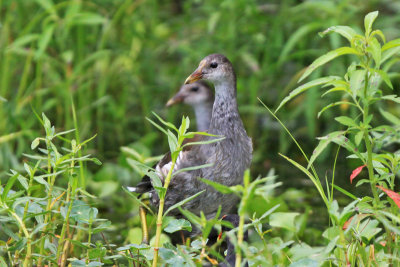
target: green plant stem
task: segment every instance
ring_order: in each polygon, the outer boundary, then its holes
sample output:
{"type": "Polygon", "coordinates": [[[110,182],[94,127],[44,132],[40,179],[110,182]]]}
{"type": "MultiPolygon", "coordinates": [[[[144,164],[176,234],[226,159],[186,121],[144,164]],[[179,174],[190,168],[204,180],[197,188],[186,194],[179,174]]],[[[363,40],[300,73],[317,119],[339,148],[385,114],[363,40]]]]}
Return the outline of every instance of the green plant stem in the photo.
{"type": "MultiPolygon", "coordinates": [[[[156,235],[155,239],[154,254],[152,266],[155,267],[157,266],[158,256],[159,246],[162,228],[163,212],[165,200],[165,195],[164,197],[160,197],[159,210],[158,209],[157,222],[156,235]]],[[[176,161],[176,157],[172,160],[172,164],[170,169],[165,180],[164,187],[167,190],[172,177],[172,173],[175,166],[176,161]]],[[[179,143],[178,150],[180,149],[180,145],[179,143]]]]}
{"type": "MultiPolygon", "coordinates": [[[[371,188],[372,194],[373,192],[374,202],[374,206],[376,206],[379,202],[379,197],[376,189],[376,185],[374,177],[374,171],[372,159],[372,147],[369,136],[369,132],[368,127],[365,127],[364,132],[364,139],[367,151],[367,166],[369,177],[371,188]]],[[[368,105],[364,105],[364,125],[366,125],[368,116],[368,105]]]]}
{"type": "MultiPolygon", "coordinates": [[[[36,171],[32,171],[32,173],[31,173],[28,187],[27,192],[27,197],[29,198],[31,195],[31,189],[33,184],[34,172],[36,171]]],[[[22,221],[25,221],[29,205],[29,201],[27,201],[24,208],[23,218],[22,221]]],[[[19,257],[19,252],[18,249],[15,253],[14,257],[16,261],[19,257]]],[[[21,226],[19,230],[19,234],[20,236],[23,230],[23,229],[21,226]]]]}
{"type": "MultiPolygon", "coordinates": [[[[93,219],[90,215],[89,221],[88,236],[88,244],[89,248],[91,246],[91,242],[92,228],[93,219]]],[[[89,253],[90,249],[87,249],[87,261],[85,262],[89,263],[89,253]]]]}
{"type": "Polygon", "coordinates": [[[23,221],[16,213],[6,206],[5,206],[7,210],[11,215],[17,222],[22,230],[22,231],[27,239],[26,249],[26,253],[25,258],[23,263],[23,267],[27,267],[32,265],[31,262],[32,251],[31,242],[31,237],[23,221]]]}
{"type": "MultiPolygon", "coordinates": [[[[40,255],[38,259],[38,267],[42,266],[42,256],[44,252],[45,237],[48,226],[48,221],[49,221],[52,198],[52,193],[55,180],[55,175],[51,176],[49,176],[48,180],[49,188],[47,196],[48,199],[46,208],[46,212],[44,222],[45,225],[41,236],[40,245],[40,251],[39,253],[40,255]]],[[[49,143],[50,141],[46,139],[46,145],[48,152],[48,173],[50,173],[52,168],[51,169],[51,164],[50,151],[51,147],[49,143]]],[[[56,172],[56,167],[54,167],[53,170],[53,174],[57,173],[56,172]]]]}
{"type": "Polygon", "coordinates": [[[67,194],[67,200],[69,204],[66,216],[64,221],[59,240],[58,245],[56,257],[59,264],[63,265],[64,263],[60,261],[61,252],[63,251],[63,244],[65,240],[65,237],[66,231],[69,227],[69,217],[72,210],[74,200],[76,195],[77,183],[77,179],[73,177],[73,170],[75,163],[74,159],[73,161],[72,159],[70,169],[71,167],[71,174],[70,174],[73,180],[72,182],[72,186],[69,186],[67,194]]]}
{"type": "Polygon", "coordinates": [[[240,267],[241,265],[242,256],[241,253],[241,247],[243,243],[244,231],[244,216],[242,215],[240,215],[238,230],[238,247],[236,253],[236,258],[235,267],[240,267]]]}

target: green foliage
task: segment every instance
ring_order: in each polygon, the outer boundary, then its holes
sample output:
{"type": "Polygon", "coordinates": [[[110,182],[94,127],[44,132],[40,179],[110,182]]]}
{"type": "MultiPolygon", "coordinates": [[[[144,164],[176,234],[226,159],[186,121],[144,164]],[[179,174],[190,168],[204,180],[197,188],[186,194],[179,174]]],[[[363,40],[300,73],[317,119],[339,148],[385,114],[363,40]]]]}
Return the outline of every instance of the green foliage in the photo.
{"type": "Polygon", "coordinates": [[[97,159],[88,155],[82,156],[81,150],[92,138],[79,143],[74,139],[70,140],[62,137],[73,131],[67,131],[56,133],[55,128],[46,116],[42,113],[42,122],[47,136],[35,138],[30,147],[34,150],[38,149],[38,154],[24,154],[32,160],[24,163],[24,172],[12,171],[4,187],[0,186],[1,195],[0,202],[2,217],[2,233],[10,237],[7,243],[1,244],[0,249],[8,255],[9,264],[28,266],[52,262],[65,266],[68,258],[76,257],[81,258],[87,256],[82,265],[89,264],[93,267],[99,258],[105,263],[113,262],[104,258],[107,252],[106,246],[99,241],[95,244],[91,242],[91,238],[109,227],[111,223],[107,220],[98,218],[98,209],[90,206],[79,198],[83,198],[88,194],[83,187],[78,187],[80,163],[91,161],[97,164],[101,164],[97,159]],[[57,139],[63,140],[70,147],[62,147],[57,145],[57,139]],[[70,249],[72,245],[77,246],[71,254],[70,249]],[[75,231],[83,234],[75,235],[75,231]]]}
{"type": "MultiPolygon", "coordinates": [[[[379,200],[368,190],[375,184],[393,191],[398,190],[399,152],[395,151],[399,138],[400,113],[398,92],[399,74],[400,32],[397,27],[399,6],[397,2],[372,0],[304,1],[283,0],[264,3],[255,0],[199,1],[141,1],[125,0],[103,1],[18,1],[2,0],[0,14],[0,169],[1,202],[9,208],[0,208],[0,266],[28,262],[30,253],[35,264],[42,248],[43,263],[57,265],[57,253],[62,255],[65,247],[73,247],[69,262],[77,266],[119,265],[149,265],[153,260],[154,237],[152,246],[138,244],[141,237],[138,206],[146,203],[131,193],[122,190],[137,183],[143,175],[151,175],[153,165],[168,148],[177,150],[177,130],[164,125],[168,139],[158,134],[144,118],[154,110],[174,126],[182,116],[180,108],[164,111],[165,101],[182,83],[188,72],[199,59],[210,53],[225,53],[232,61],[238,76],[238,102],[241,116],[255,147],[251,174],[264,173],[271,167],[276,169],[280,182],[271,177],[258,185],[241,208],[245,219],[243,230],[252,229],[240,248],[249,264],[265,266],[371,265],[398,264],[398,209],[395,201],[376,188],[379,200]],[[291,132],[291,139],[257,105],[257,96],[268,106],[279,107],[279,116],[291,132]],[[286,159],[300,167],[315,186],[322,200],[318,200],[305,179],[288,166],[286,159]],[[348,176],[351,170],[363,164],[368,164],[350,186],[348,176]],[[85,153],[96,154],[105,164],[100,167],[87,162],[99,163],[85,153]],[[46,113],[49,119],[34,120],[35,110],[46,113]],[[307,163],[308,153],[316,145],[311,139],[322,136],[307,163]],[[296,81],[302,76],[311,80],[296,88],[296,81]],[[372,164],[369,159],[365,141],[371,141],[372,164]],[[38,121],[46,125],[46,137],[42,137],[38,121]],[[68,192],[72,194],[74,186],[76,200],[67,202],[68,192]],[[324,55],[307,69],[302,69],[319,55],[324,55]],[[96,140],[84,144],[81,140],[89,139],[97,132],[96,140]],[[323,178],[317,175],[323,169],[329,169],[323,178]],[[32,149],[39,151],[34,155],[23,155],[32,149]],[[333,143],[345,148],[332,151],[333,143]],[[379,9],[379,15],[375,11],[362,20],[369,11],[379,9]],[[363,114],[366,105],[369,110],[366,119],[363,114]],[[293,146],[301,142],[300,153],[293,146]],[[353,217],[346,230],[342,227],[353,217]],[[59,246],[64,225],[64,239],[59,246]],[[279,158],[277,152],[289,156],[279,158]],[[321,86],[325,91],[319,99],[321,86]],[[59,134],[71,128],[71,133],[59,134]]],[[[218,218],[208,221],[187,214],[186,226],[200,227],[202,233],[199,238],[184,245],[171,245],[171,238],[161,233],[160,262],[192,265],[224,260],[223,241],[211,246],[209,233],[214,226],[219,230],[222,223],[218,218]]],[[[212,184],[225,192],[233,192],[241,196],[248,190],[241,186],[231,188],[212,184]]],[[[237,244],[238,228],[223,234],[237,244]]],[[[155,235],[155,216],[148,214],[151,236],[155,235]]],[[[163,229],[171,222],[166,211],[163,218],[163,229]]],[[[153,182],[159,184],[158,176],[152,175],[153,182]]]]}
{"type": "MultiPolygon", "coordinates": [[[[392,191],[395,187],[395,178],[399,173],[400,167],[396,159],[400,151],[390,152],[383,149],[397,140],[400,129],[395,119],[386,111],[380,108],[380,113],[388,118],[392,125],[380,125],[373,108],[382,101],[393,101],[397,103],[397,95],[384,95],[384,88],[394,89],[388,74],[391,65],[387,60],[385,54],[397,49],[398,39],[387,43],[384,34],[379,30],[373,30],[373,24],[378,14],[376,10],[366,15],[364,21],[364,34],[359,34],[354,30],[346,26],[332,27],[322,33],[321,36],[333,32],[338,33],[348,40],[350,47],[342,47],[328,53],[316,59],[306,70],[301,77],[300,81],[306,78],[317,68],[342,55],[349,54],[355,55],[345,74],[341,77],[329,78],[321,78],[307,83],[293,90],[291,94],[282,101],[278,109],[300,93],[316,85],[328,90],[324,95],[335,92],[341,93],[343,99],[351,99],[355,112],[351,113],[353,117],[345,116],[339,116],[334,119],[343,126],[345,130],[332,132],[321,138],[309,161],[306,169],[298,163],[284,156],[288,160],[295,166],[304,172],[315,184],[328,209],[330,219],[333,226],[325,231],[325,237],[332,240],[330,244],[332,255],[337,261],[359,266],[369,265],[373,260],[385,265],[398,264],[400,259],[399,248],[400,232],[396,230],[399,226],[398,212],[400,195],[392,191]],[[364,164],[368,170],[368,179],[360,179],[356,186],[366,183],[370,184],[373,197],[365,196],[357,199],[343,189],[338,190],[355,199],[340,212],[337,200],[333,199],[333,188],[339,189],[332,180],[332,188],[324,191],[319,178],[313,167],[315,160],[327,147],[329,143],[335,143],[349,152],[349,157],[358,159],[363,165],[353,172],[350,178],[350,182],[360,173],[364,164]],[[378,195],[377,187],[381,188],[393,201],[387,202],[378,195]],[[312,168],[312,173],[307,170],[312,168]]],[[[337,105],[332,103],[324,107],[320,112],[337,105]]]]}

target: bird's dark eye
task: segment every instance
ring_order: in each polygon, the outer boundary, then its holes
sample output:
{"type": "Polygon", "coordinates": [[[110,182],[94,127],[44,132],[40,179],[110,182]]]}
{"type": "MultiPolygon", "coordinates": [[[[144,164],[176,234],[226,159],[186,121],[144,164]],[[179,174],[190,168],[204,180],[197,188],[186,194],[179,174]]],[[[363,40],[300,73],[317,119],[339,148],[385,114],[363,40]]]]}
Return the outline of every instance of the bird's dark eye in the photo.
{"type": "Polygon", "coordinates": [[[218,64],[219,63],[213,62],[210,64],[211,69],[212,68],[217,68],[218,64]]]}
{"type": "Polygon", "coordinates": [[[193,87],[189,90],[192,92],[197,92],[199,88],[197,87],[193,87]]]}

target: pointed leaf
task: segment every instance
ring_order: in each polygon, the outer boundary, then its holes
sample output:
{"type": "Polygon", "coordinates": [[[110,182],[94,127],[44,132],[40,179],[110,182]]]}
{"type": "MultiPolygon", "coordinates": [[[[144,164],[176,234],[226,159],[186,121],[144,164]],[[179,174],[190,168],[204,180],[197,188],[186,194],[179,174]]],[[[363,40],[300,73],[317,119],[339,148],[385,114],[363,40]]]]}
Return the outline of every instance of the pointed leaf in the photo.
{"type": "Polygon", "coordinates": [[[343,36],[344,37],[351,43],[351,42],[353,38],[357,33],[350,27],[346,26],[334,26],[330,27],[320,34],[322,37],[332,32],[335,32],[343,36]]]}
{"type": "Polygon", "coordinates": [[[366,35],[367,36],[369,36],[372,30],[372,25],[379,13],[378,11],[373,11],[375,12],[371,12],[366,15],[364,20],[364,24],[366,35]]]}
{"type": "Polygon", "coordinates": [[[290,100],[301,93],[313,87],[328,83],[329,82],[336,80],[340,80],[342,78],[335,76],[328,76],[330,77],[325,77],[314,80],[304,84],[291,91],[291,92],[288,96],[284,98],[277,108],[274,113],[277,113],[278,110],[290,100]]]}
{"type": "Polygon", "coordinates": [[[337,131],[331,133],[326,136],[318,138],[320,141],[318,145],[314,150],[307,167],[307,169],[309,169],[315,160],[324,150],[333,139],[344,134],[344,132],[342,131],[337,131]]]}
{"type": "Polygon", "coordinates": [[[1,196],[2,201],[5,202],[7,198],[8,193],[15,182],[19,175],[18,173],[16,174],[15,174],[8,179],[6,186],[5,186],[1,196]]]}
{"type": "Polygon", "coordinates": [[[379,109],[380,112],[385,119],[392,123],[394,124],[392,125],[400,125],[400,118],[399,118],[391,113],[386,111],[382,109],[379,109]]]}
{"type": "Polygon", "coordinates": [[[336,49],[325,54],[325,55],[321,56],[314,61],[306,70],[299,80],[299,82],[300,82],[310,75],[314,70],[328,62],[339,56],[345,55],[347,54],[362,55],[358,51],[353,48],[349,47],[343,47],[336,49]]]}
{"type": "Polygon", "coordinates": [[[335,106],[342,105],[349,105],[356,106],[356,105],[350,102],[346,101],[337,101],[339,102],[332,103],[326,106],[322,109],[321,110],[317,115],[318,119],[322,113],[330,108],[331,108],[335,106]]]}
{"type": "Polygon", "coordinates": [[[32,143],[31,145],[31,149],[33,150],[38,146],[40,142],[40,138],[35,138],[32,143]]]}
{"type": "Polygon", "coordinates": [[[177,231],[184,230],[186,230],[190,232],[192,231],[192,227],[189,221],[188,221],[184,219],[174,219],[170,221],[168,225],[164,230],[165,232],[169,233],[173,233],[177,231]]]}
{"type": "Polygon", "coordinates": [[[335,120],[342,124],[346,126],[353,127],[357,127],[357,125],[354,121],[354,120],[346,116],[338,116],[340,117],[336,117],[335,120]]]}
{"type": "Polygon", "coordinates": [[[199,192],[194,195],[187,198],[175,204],[169,208],[168,209],[164,214],[163,216],[165,216],[171,211],[179,207],[192,200],[207,190],[203,190],[199,192]]]}
{"type": "Polygon", "coordinates": [[[400,45],[400,38],[398,39],[396,39],[388,42],[382,46],[382,52],[383,52],[387,50],[395,47],[399,47],[400,45]]]}

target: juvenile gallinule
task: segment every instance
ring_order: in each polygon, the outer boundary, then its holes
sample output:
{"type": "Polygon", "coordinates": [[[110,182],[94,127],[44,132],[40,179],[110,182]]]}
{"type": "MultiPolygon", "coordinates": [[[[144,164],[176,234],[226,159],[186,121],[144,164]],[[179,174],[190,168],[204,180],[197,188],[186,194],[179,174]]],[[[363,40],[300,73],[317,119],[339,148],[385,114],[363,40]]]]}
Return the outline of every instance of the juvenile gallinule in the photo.
{"type": "Polygon", "coordinates": [[[191,84],[186,84],[181,87],[177,94],[170,99],[165,106],[169,107],[178,103],[182,103],[186,104],[190,106],[194,109],[196,120],[197,127],[197,131],[204,131],[208,130],[211,118],[213,105],[214,101],[214,96],[212,90],[208,84],[203,81],[199,81],[191,84]]]}
{"type": "MultiPolygon", "coordinates": [[[[202,79],[213,83],[215,88],[215,98],[208,132],[212,134],[226,137],[222,141],[190,147],[189,149],[181,153],[175,166],[175,171],[184,168],[211,163],[213,166],[192,171],[182,172],[174,176],[170,184],[166,195],[165,204],[166,209],[186,198],[193,195],[202,190],[207,190],[193,200],[184,204],[183,208],[199,215],[202,210],[207,217],[214,217],[220,205],[222,214],[228,214],[237,203],[237,197],[232,194],[223,194],[199,180],[199,177],[229,186],[236,185],[242,183],[244,170],[250,167],[252,156],[252,143],[244,128],[238,112],[236,96],[236,76],[231,62],[224,56],[220,54],[212,54],[203,59],[196,70],[186,79],[185,84],[190,84],[202,79]]],[[[158,163],[157,168],[162,180],[167,172],[170,165],[168,159],[164,158],[158,163]]],[[[158,206],[159,200],[157,194],[153,192],[151,202],[154,206],[158,206]]],[[[200,140],[209,140],[217,137],[200,136],[200,140]]],[[[174,210],[170,215],[179,215],[179,210],[174,210]]],[[[151,187],[145,190],[155,191],[151,187]]]]}

